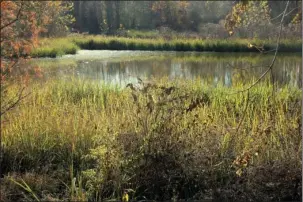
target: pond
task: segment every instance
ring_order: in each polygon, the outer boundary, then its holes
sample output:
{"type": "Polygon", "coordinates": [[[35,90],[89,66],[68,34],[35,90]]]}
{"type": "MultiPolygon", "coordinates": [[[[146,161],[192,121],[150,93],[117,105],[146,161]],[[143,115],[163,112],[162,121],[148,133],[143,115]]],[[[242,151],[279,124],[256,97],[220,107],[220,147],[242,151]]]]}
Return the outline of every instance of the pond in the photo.
{"type": "MultiPolygon", "coordinates": [[[[48,70],[48,76],[56,76],[56,78],[65,78],[71,75],[88,80],[99,80],[106,83],[124,86],[129,83],[136,83],[139,78],[143,80],[148,80],[152,78],[158,78],[167,77],[171,79],[181,78],[186,79],[200,79],[205,82],[215,85],[220,83],[226,86],[231,86],[238,81],[243,81],[248,82],[257,79],[267,68],[273,58],[273,54],[243,53],[223,53],[205,52],[201,53],[193,52],[150,51],[120,51],[98,50],[81,50],[75,55],[66,55],[62,57],[53,59],[49,58],[31,60],[31,64],[37,65],[43,69],[48,70]]],[[[301,53],[292,53],[287,54],[283,53],[277,57],[273,70],[274,80],[280,85],[288,85],[296,87],[301,87],[302,70],[302,62],[301,53]]]]}

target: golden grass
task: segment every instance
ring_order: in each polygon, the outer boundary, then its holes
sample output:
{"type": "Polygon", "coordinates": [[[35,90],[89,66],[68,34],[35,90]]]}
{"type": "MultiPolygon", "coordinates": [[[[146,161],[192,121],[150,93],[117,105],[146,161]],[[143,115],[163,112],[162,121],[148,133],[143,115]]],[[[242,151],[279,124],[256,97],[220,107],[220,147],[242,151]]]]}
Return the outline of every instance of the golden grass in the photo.
{"type": "MultiPolygon", "coordinates": [[[[293,180],[280,179],[276,174],[269,178],[269,174],[258,169],[268,170],[279,167],[276,172],[290,170],[286,175],[299,180],[301,152],[301,136],[300,132],[301,114],[301,89],[285,86],[277,91],[273,100],[271,85],[264,83],[255,87],[250,93],[247,106],[247,93],[228,94],[244,86],[240,84],[231,89],[221,86],[215,88],[201,84],[200,80],[192,81],[169,81],[165,79],[153,81],[157,86],[134,91],[75,79],[67,80],[50,80],[45,83],[34,83],[31,88],[32,94],[16,109],[5,116],[1,125],[3,160],[1,166],[3,173],[32,171],[37,174],[49,174],[53,178],[62,180],[65,184],[70,184],[76,176],[83,178],[83,188],[88,198],[99,199],[120,197],[124,188],[131,188],[137,192],[131,197],[143,197],[159,200],[175,197],[191,198],[207,189],[226,188],[242,179],[247,180],[239,190],[249,191],[253,197],[265,195],[263,182],[275,183],[281,181],[286,185],[294,184],[293,180]],[[245,116],[240,127],[239,125],[243,116],[245,116]]],[[[276,197],[282,189],[275,188],[279,191],[272,193],[276,197]]],[[[33,190],[34,193],[41,197],[41,191],[33,190]]],[[[288,191],[292,188],[284,188],[288,191]]]]}

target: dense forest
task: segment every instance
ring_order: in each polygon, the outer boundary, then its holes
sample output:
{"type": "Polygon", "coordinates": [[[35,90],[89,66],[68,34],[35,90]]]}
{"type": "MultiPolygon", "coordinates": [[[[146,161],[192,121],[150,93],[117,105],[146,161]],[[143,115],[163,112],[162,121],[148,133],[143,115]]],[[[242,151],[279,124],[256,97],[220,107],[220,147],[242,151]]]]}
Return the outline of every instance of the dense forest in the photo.
{"type": "MultiPolygon", "coordinates": [[[[165,30],[169,29],[180,32],[194,32],[199,33],[204,37],[227,37],[229,33],[225,32],[226,24],[225,20],[230,20],[230,16],[242,12],[234,7],[234,13],[232,13],[233,6],[237,5],[237,1],[138,1],[74,1],[73,14],[75,21],[72,27],[74,32],[87,32],[90,34],[123,34],[125,30],[133,29],[140,30],[165,30]]],[[[267,37],[272,33],[267,30],[276,31],[276,27],[278,18],[285,6],[283,1],[264,1],[260,2],[248,1],[246,4],[248,12],[238,17],[237,21],[241,21],[238,26],[239,30],[238,37],[267,37]]],[[[301,16],[301,1],[291,1],[289,6],[290,10],[294,9],[298,11],[293,12],[286,16],[285,23],[291,31],[296,31],[297,36],[300,36],[300,28],[296,28],[296,15],[301,16]]]]}

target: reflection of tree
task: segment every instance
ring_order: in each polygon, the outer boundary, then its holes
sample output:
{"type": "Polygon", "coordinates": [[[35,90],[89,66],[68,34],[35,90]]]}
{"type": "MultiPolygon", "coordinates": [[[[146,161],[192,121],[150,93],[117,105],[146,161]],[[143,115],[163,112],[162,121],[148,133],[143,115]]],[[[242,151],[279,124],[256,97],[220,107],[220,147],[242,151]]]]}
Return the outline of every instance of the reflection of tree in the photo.
{"type": "Polygon", "coordinates": [[[179,63],[172,63],[171,65],[169,78],[173,79],[178,78],[183,78],[183,72],[181,68],[181,64],[179,63]]]}
{"type": "MultiPolygon", "coordinates": [[[[103,81],[107,83],[122,85],[122,86],[132,82],[137,82],[137,77],[144,79],[149,79],[152,77],[159,78],[163,77],[176,78],[193,79],[200,78],[204,82],[211,84],[216,84],[220,82],[224,85],[228,86],[237,85],[237,83],[248,82],[257,77],[266,70],[266,67],[250,68],[255,65],[254,57],[253,56],[251,62],[248,60],[244,62],[242,57],[230,58],[231,62],[227,61],[226,56],[222,56],[218,57],[219,54],[213,56],[217,59],[211,60],[202,60],[192,61],[190,56],[182,56],[182,61],[179,56],[176,56],[164,58],[156,58],[144,60],[136,60],[119,62],[115,61],[105,60],[79,61],[78,62],[74,72],[78,72],[79,77],[83,78],[103,81]],[[228,67],[229,62],[232,65],[228,67]]],[[[279,85],[283,85],[288,83],[295,86],[300,85],[301,73],[301,63],[300,57],[281,56],[276,60],[276,64],[277,71],[274,71],[274,76],[279,85]]],[[[272,58],[265,56],[259,63],[265,63],[272,58]]],[[[70,73],[59,68],[58,72],[62,71],[61,75],[71,74],[70,73]]],[[[58,61],[57,65],[60,66],[60,62],[58,61]]]]}
{"type": "Polygon", "coordinates": [[[230,87],[232,84],[232,79],[230,71],[227,69],[227,71],[225,71],[224,84],[226,86],[230,87]]]}
{"type": "Polygon", "coordinates": [[[289,84],[294,87],[300,87],[300,83],[299,85],[300,79],[300,69],[301,69],[299,65],[296,65],[295,68],[293,68],[290,72],[290,79],[289,84]]]}

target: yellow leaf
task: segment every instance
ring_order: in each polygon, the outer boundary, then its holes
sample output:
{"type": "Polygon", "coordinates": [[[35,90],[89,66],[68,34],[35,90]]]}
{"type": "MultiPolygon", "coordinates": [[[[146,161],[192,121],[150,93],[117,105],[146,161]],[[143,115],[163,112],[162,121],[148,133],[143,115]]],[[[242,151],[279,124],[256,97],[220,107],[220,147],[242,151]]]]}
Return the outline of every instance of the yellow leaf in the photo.
{"type": "Polygon", "coordinates": [[[241,176],[243,172],[242,169],[238,169],[236,172],[237,175],[240,176],[241,176]]]}
{"type": "Polygon", "coordinates": [[[129,196],[127,192],[124,192],[122,197],[122,201],[124,202],[128,202],[129,200],[129,196]]]}

